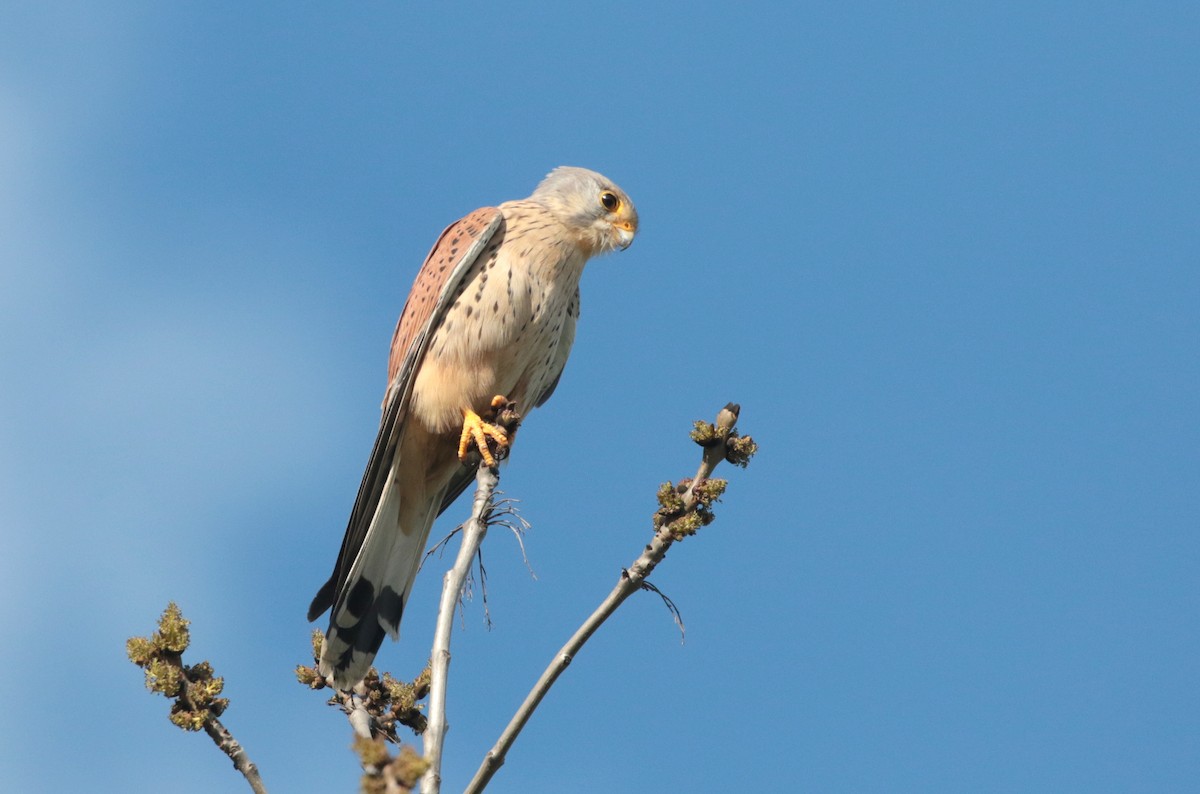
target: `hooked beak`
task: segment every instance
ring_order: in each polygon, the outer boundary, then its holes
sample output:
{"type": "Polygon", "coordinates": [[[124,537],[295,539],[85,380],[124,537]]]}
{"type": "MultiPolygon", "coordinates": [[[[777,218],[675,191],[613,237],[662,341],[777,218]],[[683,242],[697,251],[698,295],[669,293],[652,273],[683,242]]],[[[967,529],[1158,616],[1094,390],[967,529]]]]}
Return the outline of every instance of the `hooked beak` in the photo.
{"type": "Polygon", "coordinates": [[[636,231],[636,224],[631,221],[627,220],[615,225],[615,229],[618,242],[618,247],[622,250],[627,249],[633,241],[636,231]]]}

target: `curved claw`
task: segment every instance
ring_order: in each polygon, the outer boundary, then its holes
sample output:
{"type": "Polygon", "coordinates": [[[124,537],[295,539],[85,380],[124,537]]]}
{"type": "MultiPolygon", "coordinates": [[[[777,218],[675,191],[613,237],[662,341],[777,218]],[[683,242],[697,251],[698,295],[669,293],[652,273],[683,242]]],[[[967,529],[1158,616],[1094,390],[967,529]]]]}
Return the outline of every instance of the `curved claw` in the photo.
{"type": "MultiPolygon", "coordinates": [[[[490,467],[496,465],[496,459],[489,448],[488,439],[494,441],[501,451],[505,451],[510,443],[508,433],[500,426],[487,422],[471,409],[463,409],[463,426],[458,449],[458,458],[465,463],[472,443],[478,450],[486,465],[490,467]]],[[[507,398],[496,396],[492,402],[494,409],[507,403],[507,398]]]]}

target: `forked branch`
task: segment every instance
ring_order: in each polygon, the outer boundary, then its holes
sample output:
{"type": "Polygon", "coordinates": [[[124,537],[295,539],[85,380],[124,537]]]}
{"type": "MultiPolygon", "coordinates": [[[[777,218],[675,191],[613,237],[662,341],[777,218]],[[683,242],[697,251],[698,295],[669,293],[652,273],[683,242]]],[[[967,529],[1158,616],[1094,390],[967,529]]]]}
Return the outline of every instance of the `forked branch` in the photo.
{"type": "Polygon", "coordinates": [[[655,534],[643,552],[628,569],[623,569],[615,587],[558,652],[537,681],[493,747],[487,754],[466,790],[467,794],[474,794],[483,790],[505,760],[508,751],[548,691],[587,641],[619,606],[632,594],[647,586],[646,579],[663,559],[673,543],[695,533],[699,528],[713,521],[712,505],[724,491],[726,481],[709,479],[713,471],[723,459],[743,468],[758,449],[752,438],[740,436],[734,428],[740,412],[739,405],[731,403],[719,412],[715,425],[697,421],[691,438],[703,447],[702,460],[694,478],[677,486],[667,483],[659,491],[659,508],[654,517],[655,534]]]}

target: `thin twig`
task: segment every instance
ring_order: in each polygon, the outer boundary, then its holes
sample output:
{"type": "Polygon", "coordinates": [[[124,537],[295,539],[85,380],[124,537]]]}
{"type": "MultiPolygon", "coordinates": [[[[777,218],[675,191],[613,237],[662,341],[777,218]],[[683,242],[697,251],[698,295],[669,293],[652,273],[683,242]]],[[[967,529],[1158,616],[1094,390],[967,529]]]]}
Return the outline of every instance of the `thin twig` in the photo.
{"type": "MultiPolygon", "coordinates": [[[[494,747],[487,753],[475,775],[465,790],[465,794],[476,794],[482,791],[505,761],[507,753],[539,704],[560,675],[565,671],[584,644],[628,597],[642,588],[646,579],[663,559],[676,537],[669,525],[665,524],[657,529],[652,540],[628,569],[623,570],[617,584],[600,605],[557,653],[535,684],[502,733],[494,747]]],[[[697,505],[696,487],[706,479],[727,454],[727,437],[736,422],[738,414],[737,406],[730,404],[718,414],[716,426],[717,433],[712,443],[705,445],[701,464],[690,486],[681,496],[684,512],[693,510],[697,505]]]]}
{"type": "Polygon", "coordinates": [[[243,775],[255,794],[267,794],[267,790],[256,765],[252,761],[244,749],[232,734],[215,715],[211,709],[205,709],[192,699],[188,686],[195,683],[189,675],[189,669],[181,665],[180,669],[184,684],[179,691],[178,699],[189,710],[206,713],[202,726],[205,732],[222,752],[230,758],[236,770],[243,775]]]}
{"type": "Polygon", "coordinates": [[[422,779],[422,794],[439,794],[441,782],[440,771],[445,734],[448,728],[446,717],[446,691],[450,657],[450,643],[454,614],[464,583],[487,530],[487,521],[498,479],[498,469],[480,463],[476,478],[476,487],[471,518],[463,525],[462,542],[453,567],[445,573],[431,655],[431,668],[428,723],[424,736],[425,758],[430,765],[422,779]]]}
{"type": "Polygon", "coordinates": [[[214,675],[212,666],[207,660],[194,665],[183,665],[183,654],[190,644],[189,622],[183,615],[177,604],[171,601],[160,617],[156,631],[149,637],[132,637],[126,641],[126,652],[130,660],[144,670],[147,688],[175,701],[171,708],[170,721],[181,729],[192,731],[203,729],[221,751],[228,756],[256,794],[266,794],[267,790],[257,768],[241,745],[217,717],[230,705],[228,699],[220,697],[224,684],[223,679],[214,675]]]}
{"type": "Polygon", "coordinates": [[[461,526],[456,527],[435,544],[428,549],[423,557],[418,570],[423,570],[424,566],[428,561],[431,556],[437,553],[440,558],[445,549],[456,534],[461,530],[461,526]]]}
{"type": "Polygon", "coordinates": [[[686,634],[686,630],[681,611],[672,599],[651,582],[647,581],[642,581],[641,589],[654,593],[659,596],[672,616],[674,621],[680,632],[681,644],[685,642],[686,634]]]}
{"type": "Polygon", "coordinates": [[[230,757],[235,767],[245,778],[255,794],[267,794],[267,790],[261,778],[257,767],[250,759],[240,744],[216,717],[211,717],[204,722],[203,728],[220,750],[230,757]]]}
{"type": "Polygon", "coordinates": [[[532,578],[537,581],[537,576],[528,558],[524,542],[524,535],[531,525],[519,512],[517,508],[518,500],[508,497],[495,501],[493,506],[491,524],[507,527],[513,534],[519,546],[523,562],[532,578]]]}

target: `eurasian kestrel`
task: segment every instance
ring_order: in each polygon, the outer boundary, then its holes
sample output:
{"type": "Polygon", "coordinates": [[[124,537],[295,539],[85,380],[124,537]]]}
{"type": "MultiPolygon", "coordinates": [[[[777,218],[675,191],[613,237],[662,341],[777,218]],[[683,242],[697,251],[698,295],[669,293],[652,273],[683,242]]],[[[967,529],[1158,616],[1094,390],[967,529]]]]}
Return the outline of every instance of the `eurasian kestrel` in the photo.
{"type": "Polygon", "coordinates": [[[582,168],[559,167],[548,175],[529,198],[477,210],[445,229],[420,269],[394,332],[381,424],[350,518],[333,575],[314,597],[307,616],[312,621],[333,607],[318,667],[341,688],[350,688],[364,677],[386,633],[397,639],[400,621],[434,520],[469,485],[474,473],[460,461],[473,443],[489,461],[488,438],[506,447],[506,431],[483,420],[495,400],[511,400],[520,416],[545,402],[556,387],[572,345],[580,309],[579,280],[588,258],[630,246],[639,225],[635,207],[624,192],[604,176],[582,168]]]}

